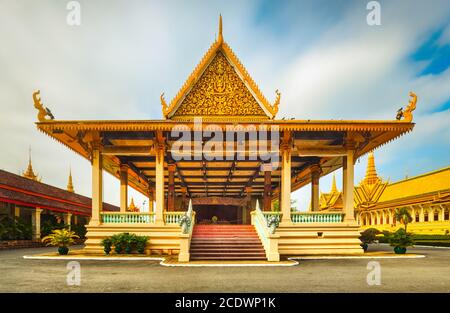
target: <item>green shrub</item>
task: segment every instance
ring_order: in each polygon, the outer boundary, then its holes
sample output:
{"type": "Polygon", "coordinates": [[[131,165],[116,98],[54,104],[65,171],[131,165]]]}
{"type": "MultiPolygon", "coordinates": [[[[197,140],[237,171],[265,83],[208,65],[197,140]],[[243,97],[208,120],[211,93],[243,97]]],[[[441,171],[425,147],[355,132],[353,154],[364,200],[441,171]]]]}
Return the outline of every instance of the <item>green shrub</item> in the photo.
{"type": "Polygon", "coordinates": [[[399,248],[407,248],[414,245],[414,242],[413,237],[411,233],[407,233],[402,227],[395,232],[394,233],[389,235],[389,244],[394,247],[399,248]]]}
{"type": "Polygon", "coordinates": [[[144,253],[148,238],[147,236],[139,236],[135,234],[125,233],[120,233],[104,239],[105,240],[109,239],[111,244],[114,248],[115,252],[119,254],[123,252],[127,254],[131,254],[132,252],[136,250],[140,253],[144,253]]]}
{"type": "Polygon", "coordinates": [[[31,240],[32,236],[32,226],[24,222],[19,218],[4,217],[4,218],[0,220],[0,240],[31,240]]]}

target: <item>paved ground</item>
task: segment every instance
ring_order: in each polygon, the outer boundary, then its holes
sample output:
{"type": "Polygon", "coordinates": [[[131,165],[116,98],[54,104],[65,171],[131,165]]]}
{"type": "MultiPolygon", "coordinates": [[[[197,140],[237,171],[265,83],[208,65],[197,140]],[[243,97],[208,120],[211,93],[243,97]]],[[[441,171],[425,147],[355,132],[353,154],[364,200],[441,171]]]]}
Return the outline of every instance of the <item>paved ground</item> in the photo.
{"type": "MultiPolygon", "coordinates": [[[[409,250],[415,253],[425,254],[427,258],[415,259],[377,259],[381,266],[381,286],[369,286],[366,281],[366,277],[369,272],[367,265],[370,260],[365,259],[329,260],[308,260],[300,261],[300,265],[292,267],[204,267],[200,268],[164,267],[153,261],[81,261],[81,286],[67,286],[66,281],[67,270],[66,261],[40,260],[25,260],[21,256],[52,251],[53,248],[41,248],[37,249],[27,249],[0,251],[0,292],[450,292],[450,249],[416,248],[409,250]]],[[[370,246],[371,251],[391,249],[384,246],[370,246]]]]}

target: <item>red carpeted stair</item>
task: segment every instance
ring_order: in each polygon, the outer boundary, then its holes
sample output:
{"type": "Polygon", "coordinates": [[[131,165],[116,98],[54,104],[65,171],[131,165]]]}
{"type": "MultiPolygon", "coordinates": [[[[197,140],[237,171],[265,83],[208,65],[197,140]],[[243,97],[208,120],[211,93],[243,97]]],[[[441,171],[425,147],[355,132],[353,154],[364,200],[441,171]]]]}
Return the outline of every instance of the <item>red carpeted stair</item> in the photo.
{"type": "Polygon", "coordinates": [[[255,230],[252,225],[195,225],[192,236],[190,250],[190,254],[191,260],[266,260],[266,256],[265,251],[255,230]]]}

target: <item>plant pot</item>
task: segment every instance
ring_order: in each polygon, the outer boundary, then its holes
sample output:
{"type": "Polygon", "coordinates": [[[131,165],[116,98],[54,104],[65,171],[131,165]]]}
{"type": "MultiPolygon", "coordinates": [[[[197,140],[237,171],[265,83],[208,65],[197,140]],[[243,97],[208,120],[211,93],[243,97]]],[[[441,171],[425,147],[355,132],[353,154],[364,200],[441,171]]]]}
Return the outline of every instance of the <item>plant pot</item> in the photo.
{"type": "Polygon", "coordinates": [[[407,249],[403,247],[397,247],[399,246],[395,247],[394,248],[394,252],[397,254],[405,254],[407,250],[407,249]]]}
{"type": "Polygon", "coordinates": [[[62,247],[58,247],[58,253],[61,255],[67,255],[69,250],[69,248],[64,246],[62,247]]]}
{"type": "Polygon", "coordinates": [[[365,253],[368,249],[368,244],[366,243],[362,243],[361,246],[363,249],[365,253]]]}
{"type": "Polygon", "coordinates": [[[132,252],[132,247],[130,246],[126,246],[125,249],[125,253],[127,254],[131,254],[132,252]]]}
{"type": "Polygon", "coordinates": [[[118,245],[114,247],[116,248],[114,249],[117,254],[121,254],[123,249],[122,250],[122,246],[118,245]]]}
{"type": "Polygon", "coordinates": [[[104,251],[106,255],[110,255],[109,254],[111,250],[111,249],[109,246],[108,248],[104,248],[104,251]]]}

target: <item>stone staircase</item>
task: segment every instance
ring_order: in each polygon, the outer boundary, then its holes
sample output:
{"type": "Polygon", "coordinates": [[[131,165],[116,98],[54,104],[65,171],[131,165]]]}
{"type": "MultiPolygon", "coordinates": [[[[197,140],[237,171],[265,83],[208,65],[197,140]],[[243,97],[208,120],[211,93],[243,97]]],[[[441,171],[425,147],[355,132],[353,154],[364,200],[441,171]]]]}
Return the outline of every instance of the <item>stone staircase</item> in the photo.
{"type": "Polygon", "coordinates": [[[253,225],[195,225],[192,236],[190,250],[190,260],[267,260],[265,251],[253,225]]]}

